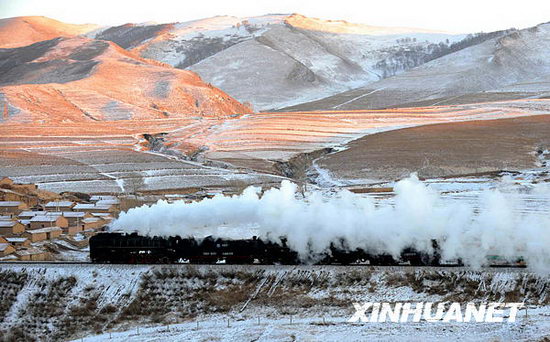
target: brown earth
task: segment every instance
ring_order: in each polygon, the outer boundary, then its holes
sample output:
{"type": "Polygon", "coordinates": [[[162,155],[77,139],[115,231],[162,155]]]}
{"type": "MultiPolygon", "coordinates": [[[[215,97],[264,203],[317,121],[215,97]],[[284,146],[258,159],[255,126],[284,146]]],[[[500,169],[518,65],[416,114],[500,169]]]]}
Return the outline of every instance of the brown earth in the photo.
{"type": "Polygon", "coordinates": [[[550,116],[541,115],[508,119],[463,122],[429,125],[392,131],[366,136],[349,143],[349,149],[325,157],[319,161],[319,166],[331,170],[336,177],[350,179],[392,180],[405,177],[412,172],[418,172],[420,177],[436,177],[506,170],[513,170],[531,168],[537,165],[536,149],[550,147],[550,116]]]}

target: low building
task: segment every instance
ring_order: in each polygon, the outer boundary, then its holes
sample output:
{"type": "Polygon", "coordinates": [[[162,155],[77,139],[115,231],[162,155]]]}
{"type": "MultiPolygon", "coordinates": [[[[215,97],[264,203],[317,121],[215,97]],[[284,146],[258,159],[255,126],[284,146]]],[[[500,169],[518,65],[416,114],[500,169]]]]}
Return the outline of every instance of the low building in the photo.
{"type": "Polygon", "coordinates": [[[119,199],[115,196],[109,195],[93,195],[95,196],[91,196],[90,199],[91,202],[96,202],[104,200],[117,200],[119,199]]]}
{"type": "Polygon", "coordinates": [[[18,250],[14,253],[18,258],[19,260],[24,261],[46,261],[51,260],[51,256],[46,252],[42,250],[35,248],[25,248],[27,249],[22,249],[18,250]]]}
{"type": "Polygon", "coordinates": [[[46,232],[39,230],[26,230],[23,235],[24,237],[28,238],[31,243],[34,243],[42,241],[47,240],[47,236],[46,232]]]}
{"type": "Polygon", "coordinates": [[[86,212],[78,212],[74,211],[72,212],[63,212],[62,216],[66,218],[68,220],[69,226],[76,226],[80,225],[81,221],[86,218],[90,218],[94,216],[90,213],[86,212]]]}
{"type": "Polygon", "coordinates": [[[111,205],[97,205],[93,203],[91,204],[79,203],[73,207],[73,211],[91,212],[112,213],[116,212],[117,210],[115,206],[111,205]]]}
{"type": "Polygon", "coordinates": [[[87,218],[82,221],[82,226],[83,230],[97,230],[101,229],[105,226],[106,222],[106,221],[100,218],[96,217],[91,217],[93,218],[87,218]]]}
{"type": "Polygon", "coordinates": [[[12,214],[8,215],[0,215],[0,221],[4,221],[15,220],[16,216],[12,214]]]}
{"type": "Polygon", "coordinates": [[[18,214],[19,219],[30,219],[36,216],[41,216],[46,215],[49,213],[45,211],[29,211],[25,210],[27,211],[22,211],[22,212],[18,214]]]}
{"type": "Polygon", "coordinates": [[[16,215],[28,208],[28,207],[25,203],[18,201],[0,201],[0,214],[4,215],[9,214],[14,214],[16,215]]]}
{"type": "Polygon", "coordinates": [[[60,236],[63,232],[62,228],[58,227],[49,227],[45,228],[31,230],[27,230],[23,235],[28,238],[29,238],[32,243],[41,241],[54,239],[60,236]]]}
{"type": "Polygon", "coordinates": [[[0,242],[0,257],[5,257],[15,252],[16,251],[14,247],[10,244],[8,243],[0,242]]]}
{"type": "Polygon", "coordinates": [[[73,209],[72,208],[77,204],[71,201],[52,201],[47,203],[44,207],[47,211],[54,211],[59,212],[70,211],[73,209]]]}
{"type": "Polygon", "coordinates": [[[25,226],[19,222],[17,221],[12,221],[6,220],[8,221],[0,221],[0,235],[9,236],[19,235],[23,233],[25,230],[25,226]]]}
{"type": "Polygon", "coordinates": [[[68,227],[64,227],[62,228],[63,232],[63,234],[70,235],[75,235],[83,230],[83,224],[79,224],[77,225],[72,225],[68,227]]]}
{"type": "Polygon", "coordinates": [[[57,226],[58,227],[69,227],[68,219],[62,216],[54,215],[45,215],[43,216],[37,216],[33,217],[30,221],[30,229],[38,229],[57,226]]]}
{"type": "Polygon", "coordinates": [[[112,221],[113,217],[108,213],[91,213],[92,217],[95,217],[103,219],[107,223],[111,221],[112,221]]]}
{"type": "Polygon", "coordinates": [[[6,239],[8,243],[17,248],[25,247],[29,247],[30,245],[30,241],[28,238],[24,237],[7,237],[6,239]]]}
{"type": "Polygon", "coordinates": [[[17,220],[17,221],[25,226],[25,229],[30,229],[30,219],[19,219],[21,220],[17,220]]]}

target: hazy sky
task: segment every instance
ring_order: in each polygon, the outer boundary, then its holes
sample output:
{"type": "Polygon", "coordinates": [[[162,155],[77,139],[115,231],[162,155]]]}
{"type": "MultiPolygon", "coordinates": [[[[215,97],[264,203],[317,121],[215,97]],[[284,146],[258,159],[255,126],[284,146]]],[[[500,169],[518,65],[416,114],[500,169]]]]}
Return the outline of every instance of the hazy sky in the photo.
{"type": "Polygon", "coordinates": [[[550,21],[550,0],[368,0],[176,0],[127,0],[0,0],[0,17],[40,15],[71,23],[95,23],[105,25],[113,25],[134,22],[156,21],[161,23],[179,21],[185,21],[218,15],[255,16],[270,13],[299,13],[309,16],[327,19],[341,19],[353,22],[384,26],[401,26],[440,29],[455,32],[489,31],[513,27],[522,28],[550,21]]]}

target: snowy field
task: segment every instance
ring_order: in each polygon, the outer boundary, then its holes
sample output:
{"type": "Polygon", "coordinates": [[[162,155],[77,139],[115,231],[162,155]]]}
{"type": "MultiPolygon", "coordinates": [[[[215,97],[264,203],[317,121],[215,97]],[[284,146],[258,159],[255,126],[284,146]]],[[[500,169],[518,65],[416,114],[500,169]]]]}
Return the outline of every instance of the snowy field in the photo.
{"type": "Polygon", "coordinates": [[[536,341],[545,337],[550,329],[550,307],[530,308],[526,317],[523,313],[515,323],[430,323],[426,322],[412,323],[368,323],[360,324],[347,322],[348,317],[323,317],[307,318],[293,317],[291,322],[289,317],[278,319],[249,319],[229,320],[229,327],[225,316],[214,317],[201,321],[170,325],[143,326],[122,332],[109,333],[84,338],[83,341],[224,341],[256,341],[260,342],[299,341],[365,341],[369,340],[384,341],[536,341]]]}

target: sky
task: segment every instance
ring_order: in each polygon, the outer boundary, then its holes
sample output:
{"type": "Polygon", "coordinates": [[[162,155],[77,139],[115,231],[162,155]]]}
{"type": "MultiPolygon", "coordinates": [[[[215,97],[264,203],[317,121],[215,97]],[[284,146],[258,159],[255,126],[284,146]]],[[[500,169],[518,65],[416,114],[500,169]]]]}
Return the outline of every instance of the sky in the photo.
{"type": "Polygon", "coordinates": [[[513,27],[523,28],[550,21],[550,0],[415,0],[287,0],[93,0],[0,0],[0,18],[35,15],[44,16],[70,23],[91,23],[103,25],[116,25],[130,22],[137,23],[154,21],[160,23],[186,21],[220,15],[229,15],[242,17],[255,16],[271,13],[299,13],[307,16],[381,26],[398,26],[434,29],[457,33],[491,31],[513,27]]]}

